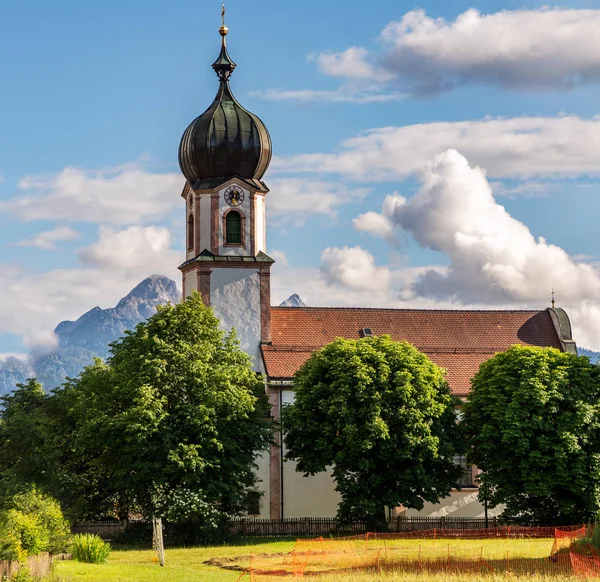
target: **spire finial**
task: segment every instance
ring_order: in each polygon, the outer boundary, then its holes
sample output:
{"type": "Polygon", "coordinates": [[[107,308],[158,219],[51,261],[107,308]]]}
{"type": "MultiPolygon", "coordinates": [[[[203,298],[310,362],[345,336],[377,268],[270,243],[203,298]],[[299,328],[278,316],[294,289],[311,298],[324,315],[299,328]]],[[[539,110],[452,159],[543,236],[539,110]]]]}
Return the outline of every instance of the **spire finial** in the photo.
{"type": "Polygon", "coordinates": [[[552,298],[551,302],[552,308],[555,308],[555,292],[553,287],[552,290],[552,298]]]}
{"type": "Polygon", "coordinates": [[[225,24],[225,17],[226,11],[225,6],[225,2],[222,2],[222,9],[221,13],[222,21],[222,25],[219,31],[222,37],[222,43],[223,47],[226,46],[226,38],[225,38],[228,33],[228,29],[226,25],[225,24]]]}

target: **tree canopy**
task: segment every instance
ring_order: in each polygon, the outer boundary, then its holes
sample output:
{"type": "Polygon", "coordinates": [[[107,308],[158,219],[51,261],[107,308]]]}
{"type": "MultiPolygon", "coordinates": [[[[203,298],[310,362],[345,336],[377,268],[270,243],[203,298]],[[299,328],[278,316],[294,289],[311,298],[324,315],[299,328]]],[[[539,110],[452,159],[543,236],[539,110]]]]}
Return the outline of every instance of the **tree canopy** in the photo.
{"type": "Polygon", "coordinates": [[[504,514],[507,518],[538,523],[586,523],[597,515],[600,498],[600,368],[591,364],[588,359],[549,348],[515,346],[482,364],[472,383],[472,390],[465,405],[463,425],[468,443],[468,459],[482,470],[480,499],[487,499],[490,506],[505,505],[504,514]]]}
{"type": "Polygon", "coordinates": [[[244,510],[247,498],[254,490],[256,479],[253,469],[256,456],[271,443],[271,426],[262,378],[252,370],[250,358],[240,348],[234,332],[227,334],[220,329],[218,321],[196,292],[182,304],[162,306],[155,315],[112,345],[106,363],[99,360],[49,395],[41,395],[35,382],[23,386],[5,400],[5,409],[0,418],[0,433],[7,441],[16,439],[23,445],[18,453],[0,445],[0,461],[15,481],[37,482],[41,474],[28,469],[20,460],[40,447],[55,466],[39,485],[62,500],[73,515],[90,518],[116,511],[123,517],[133,510],[149,515],[167,513],[169,501],[177,491],[195,499],[195,507],[218,507],[220,514],[235,514],[244,510]],[[17,422],[30,409],[37,410],[32,422],[38,436],[29,445],[17,422]]]}
{"type": "Polygon", "coordinates": [[[425,502],[435,502],[448,495],[458,480],[460,469],[453,463],[453,456],[460,451],[460,439],[455,420],[456,399],[452,396],[443,371],[409,343],[392,341],[389,336],[356,340],[338,339],[313,354],[294,376],[295,402],[282,410],[282,422],[287,450],[286,458],[297,461],[297,471],[315,474],[331,468],[341,500],[337,515],[343,520],[367,520],[372,527],[381,527],[385,520],[384,508],[400,506],[421,509],[425,502]]]}

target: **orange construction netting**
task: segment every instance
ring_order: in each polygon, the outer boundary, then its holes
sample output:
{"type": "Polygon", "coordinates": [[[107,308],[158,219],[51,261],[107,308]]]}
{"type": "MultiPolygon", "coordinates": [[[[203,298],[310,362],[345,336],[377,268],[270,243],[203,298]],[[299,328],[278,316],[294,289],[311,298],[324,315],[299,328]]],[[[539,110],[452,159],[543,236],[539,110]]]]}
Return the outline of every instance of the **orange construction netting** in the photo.
{"type": "Polygon", "coordinates": [[[572,551],[574,541],[584,538],[590,532],[584,525],[561,528],[528,528],[509,526],[486,531],[462,530],[424,530],[416,532],[376,533],[337,538],[297,539],[292,552],[284,556],[280,554],[263,554],[250,556],[250,567],[238,580],[248,575],[251,582],[275,582],[279,579],[348,572],[360,570],[448,573],[532,575],[565,576],[574,574],[586,577],[600,576],[600,556],[578,554],[572,551]],[[520,550],[504,551],[495,544],[478,545],[475,541],[470,547],[457,547],[453,539],[496,539],[494,540],[521,538],[520,550]],[[548,547],[544,549],[542,536],[546,536],[548,547]],[[554,537],[551,549],[549,544],[554,537]],[[418,543],[427,540],[431,543],[418,543]]]}

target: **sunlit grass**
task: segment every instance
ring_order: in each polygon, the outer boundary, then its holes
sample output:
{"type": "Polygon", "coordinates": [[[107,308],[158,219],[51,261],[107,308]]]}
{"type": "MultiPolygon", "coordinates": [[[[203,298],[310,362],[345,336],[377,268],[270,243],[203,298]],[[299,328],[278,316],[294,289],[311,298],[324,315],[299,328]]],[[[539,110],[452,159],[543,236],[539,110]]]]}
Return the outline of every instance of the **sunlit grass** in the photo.
{"type": "MultiPolygon", "coordinates": [[[[307,578],[327,582],[341,581],[354,582],[405,582],[414,581],[441,582],[466,582],[512,580],[520,578],[533,582],[575,580],[571,575],[564,575],[555,569],[552,575],[538,574],[547,566],[553,568],[548,558],[554,540],[515,540],[497,539],[475,540],[412,540],[370,541],[368,549],[364,541],[352,542],[352,546],[338,542],[325,542],[324,546],[332,551],[331,555],[324,554],[313,558],[307,569],[307,578]],[[495,573],[475,565],[472,571],[459,573],[443,572],[404,571],[398,565],[405,557],[409,562],[419,558],[425,564],[442,564],[449,555],[476,560],[478,555],[494,563],[495,573]],[[375,569],[352,572],[351,568],[361,560],[370,559],[379,550],[381,573],[375,569]],[[526,568],[520,576],[516,568],[512,572],[503,570],[508,552],[508,565],[514,560],[524,559],[524,564],[530,564],[533,570],[526,568]]],[[[250,565],[250,555],[255,556],[255,565],[263,565],[267,571],[273,565],[278,567],[286,560],[286,570],[291,571],[288,554],[294,549],[295,542],[291,540],[188,549],[168,549],[166,553],[166,566],[162,568],[152,560],[156,554],[150,550],[112,551],[107,565],[90,565],[73,562],[60,562],[56,564],[55,578],[57,582],[199,582],[235,582],[250,565]]],[[[271,575],[255,577],[256,582],[275,582],[294,579],[289,576],[279,578],[271,575]]],[[[241,579],[250,582],[249,575],[241,579]]]]}

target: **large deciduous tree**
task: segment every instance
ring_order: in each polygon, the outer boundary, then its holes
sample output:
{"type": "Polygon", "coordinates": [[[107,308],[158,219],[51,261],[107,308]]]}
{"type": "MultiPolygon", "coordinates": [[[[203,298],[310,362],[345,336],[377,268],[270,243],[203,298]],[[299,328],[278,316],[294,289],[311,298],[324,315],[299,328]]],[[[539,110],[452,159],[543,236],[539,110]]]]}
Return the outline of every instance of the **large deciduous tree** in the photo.
{"type": "Polygon", "coordinates": [[[482,364],[472,383],[472,390],[465,405],[463,426],[468,440],[468,458],[482,470],[480,498],[486,499],[491,507],[504,505],[504,516],[510,519],[543,524],[570,524],[586,522],[596,517],[600,501],[600,369],[585,358],[548,348],[515,346],[482,364]]]}
{"type": "Polygon", "coordinates": [[[114,510],[124,518],[131,511],[152,515],[189,516],[202,510],[213,521],[216,515],[235,514],[245,511],[248,497],[255,494],[256,477],[253,469],[257,455],[271,443],[272,431],[263,379],[252,370],[250,357],[241,350],[234,332],[225,334],[211,310],[204,305],[198,293],[180,304],[160,307],[155,315],[112,345],[106,363],[99,360],[49,395],[44,395],[35,383],[27,385],[5,400],[6,408],[0,420],[0,435],[5,439],[16,439],[21,449],[18,454],[0,446],[0,463],[7,456],[6,468],[13,482],[33,482],[60,498],[71,516],[92,518],[114,510]],[[50,472],[44,474],[29,470],[25,461],[30,453],[37,464],[50,472]],[[25,432],[19,425],[22,418],[29,428],[25,432]],[[46,457],[51,461],[49,469],[43,462],[46,457]],[[37,414],[28,420],[30,410],[37,414]],[[189,507],[181,502],[190,499],[189,507]]]}
{"type": "Polygon", "coordinates": [[[294,380],[295,402],[283,410],[282,420],[288,459],[297,461],[297,470],[311,475],[331,469],[341,500],[337,515],[342,521],[366,520],[371,528],[385,527],[385,507],[403,506],[420,510],[426,502],[435,502],[448,495],[458,480],[460,469],[453,463],[453,457],[460,449],[460,440],[455,420],[456,399],[452,396],[443,371],[409,343],[392,341],[388,336],[355,340],[338,339],[312,355],[296,374],[294,380]]]}

